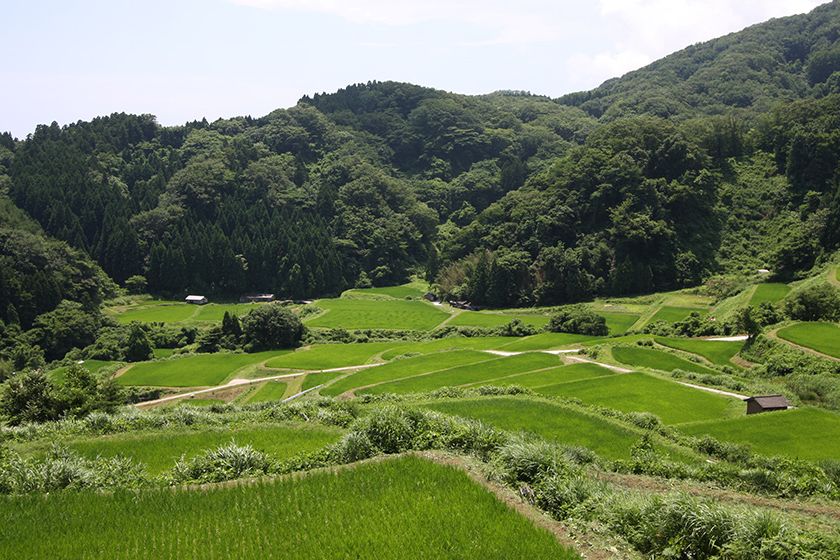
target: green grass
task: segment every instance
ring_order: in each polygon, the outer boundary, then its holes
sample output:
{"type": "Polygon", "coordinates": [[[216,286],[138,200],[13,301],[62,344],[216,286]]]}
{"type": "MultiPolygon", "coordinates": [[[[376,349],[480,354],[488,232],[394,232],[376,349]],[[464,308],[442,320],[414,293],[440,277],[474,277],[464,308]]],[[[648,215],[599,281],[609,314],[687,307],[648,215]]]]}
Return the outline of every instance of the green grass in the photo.
{"type": "Polygon", "coordinates": [[[404,299],[408,297],[415,298],[421,298],[426,292],[424,283],[420,282],[413,282],[397,286],[347,290],[344,294],[349,295],[361,295],[386,296],[398,299],[404,299]]]}
{"type": "Polygon", "coordinates": [[[248,365],[254,365],[287,352],[281,350],[248,354],[224,353],[192,355],[160,361],[137,363],[117,379],[118,383],[126,385],[177,387],[210,386],[218,385],[236,371],[248,365]]]}
{"type": "Polygon", "coordinates": [[[202,489],[156,490],[139,493],[64,493],[10,498],[0,502],[0,559],[71,558],[100,559],[171,558],[190,559],[223,558],[251,559],[392,558],[423,560],[431,558],[487,559],[492,558],[565,559],[578,558],[577,554],[561,546],[547,530],[539,528],[454,467],[442,466],[412,456],[360,465],[336,472],[314,472],[298,478],[287,478],[237,485],[220,485],[202,489]]]}
{"type": "Polygon", "coordinates": [[[630,448],[640,439],[640,434],[617,423],[555,403],[525,398],[503,397],[494,397],[474,400],[455,400],[438,402],[423,406],[445,413],[478,420],[502,430],[534,434],[544,439],[570,445],[587,447],[602,457],[610,460],[631,458],[630,448]]]}
{"type": "Polygon", "coordinates": [[[396,360],[385,365],[362,370],[338,381],[320,390],[321,395],[336,396],[349,390],[420,374],[452,368],[464,365],[493,360],[493,355],[470,350],[457,350],[396,360]]]}
{"type": "Polygon", "coordinates": [[[541,333],[539,334],[517,339],[498,348],[507,351],[525,351],[553,349],[585,342],[590,342],[597,339],[597,337],[583,335],[564,333],[541,333]]]}
{"type": "Polygon", "coordinates": [[[652,323],[660,321],[667,323],[672,323],[680,321],[687,317],[693,312],[697,312],[704,316],[709,312],[704,309],[687,307],[663,306],[654,314],[648,322],[652,323]]]}
{"type": "Polygon", "coordinates": [[[282,399],[287,389],[287,383],[280,381],[268,381],[262,385],[253,393],[248,398],[246,402],[250,404],[255,403],[274,401],[282,399]]]}
{"type": "Polygon", "coordinates": [[[343,375],[348,374],[345,372],[323,372],[319,373],[311,373],[306,375],[302,385],[302,390],[307,390],[316,387],[343,375]]]}
{"type": "Polygon", "coordinates": [[[483,384],[502,386],[516,385],[529,388],[536,388],[563,383],[571,382],[611,375],[616,375],[615,371],[609,369],[593,363],[580,363],[571,365],[567,365],[540,371],[514,375],[483,384]]]}
{"type": "Polygon", "coordinates": [[[718,372],[700,364],[683,359],[675,355],[659,350],[634,346],[617,346],[612,348],[612,356],[621,363],[636,367],[644,367],[667,372],[677,369],[705,374],[717,374],[718,372]]]}
{"type": "Polygon", "coordinates": [[[463,311],[450,321],[447,325],[458,326],[465,326],[487,328],[493,328],[503,326],[515,319],[519,320],[524,324],[540,328],[544,327],[548,324],[549,318],[543,315],[529,314],[511,314],[463,311]]]}
{"type": "MultiPolygon", "coordinates": [[[[104,367],[112,365],[118,362],[99,360],[85,360],[81,365],[86,369],[92,373],[95,373],[104,367]]],[[[61,385],[66,380],[66,376],[70,366],[63,366],[52,370],[47,373],[50,380],[61,385]]]]}
{"type": "Polygon", "coordinates": [[[790,287],[782,283],[764,283],[756,286],[756,288],[750,300],[749,305],[756,307],[763,303],[775,303],[783,299],[790,292],[790,287]]]}
{"type": "Polygon", "coordinates": [[[362,329],[431,330],[448,318],[449,314],[431,304],[421,301],[357,298],[320,299],[315,304],[326,312],[307,320],[307,325],[311,327],[362,329]]]}
{"type": "Polygon", "coordinates": [[[584,402],[627,412],[650,412],[658,416],[665,424],[674,424],[724,418],[743,412],[744,406],[741,401],[683,386],[677,383],[638,372],[618,375],[555,385],[537,389],[538,393],[553,396],[574,397],[584,402]]]}
{"type": "Polygon", "coordinates": [[[716,439],[749,445],[753,451],[766,455],[796,457],[806,460],[836,459],[840,457],[840,414],[812,408],[803,408],[784,411],[756,414],[739,418],[693,424],[679,427],[681,431],[694,436],[710,435],[716,439]]]}
{"type": "Polygon", "coordinates": [[[457,349],[472,349],[477,350],[498,349],[518,339],[508,337],[449,337],[445,338],[418,342],[401,343],[382,353],[382,359],[389,360],[402,355],[424,354],[457,349]]]}
{"type": "Polygon", "coordinates": [[[198,311],[192,319],[195,321],[206,322],[221,322],[225,312],[242,317],[252,310],[261,305],[268,305],[263,303],[246,303],[220,304],[210,303],[210,304],[199,306],[198,311]]]}
{"type": "MultiPolygon", "coordinates": [[[[200,430],[175,430],[132,432],[103,436],[72,439],[65,443],[69,448],[88,458],[122,456],[131,458],[144,464],[150,474],[157,475],[171,468],[182,455],[189,458],[234,440],[240,445],[250,444],[256,448],[281,459],[305,452],[315,451],[337,440],[341,434],[339,429],[305,424],[271,424],[266,425],[200,430]]],[[[47,451],[49,442],[40,442],[19,449],[26,454],[39,454],[47,451]]]]}
{"type": "Polygon", "coordinates": [[[783,328],[778,331],[778,336],[783,339],[815,350],[840,359],[840,326],[832,323],[806,322],[783,328]]]}
{"type": "Polygon", "coordinates": [[[393,347],[401,341],[391,342],[359,343],[353,344],[323,344],[306,347],[270,360],[265,365],[271,368],[313,370],[328,369],[366,364],[371,361],[373,357],[393,347]]]}
{"type": "Polygon", "coordinates": [[[743,342],[716,341],[710,341],[699,339],[672,338],[656,337],[655,340],[658,344],[672,348],[696,354],[705,358],[714,364],[723,366],[728,365],[733,365],[730,360],[740,351],[744,344],[743,342]]]}
{"type": "Polygon", "coordinates": [[[153,351],[154,358],[167,358],[173,355],[176,351],[176,349],[166,348],[154,348],[153,351]]]}
{"type": "Polygon", "coordinates": [[[603,316],[606,320],[610,335],[620,335],[625,333],[639,319],[640,315],[627,313],[609,312],[598,311],[597,314],[603,316]]]}
{"type": "Polygon", "coordinates": [[[121,323],[129,323],[133,321],[144,322],[160,322],[165,323],[184,322],[192,318],[193,315],[199,311],[198,306],[181,302],[163,302],[159,303],[144,304],[136,307],[132,307],[116,314],[116,320],[121,323]]]}
{"type": "Polygon", "coordinates": [[[401,393],[426,392],[443,387],[473,384],[483,384],[499,378],[534,370],[548,368],[559,365],[559,358],[552,355],[540,353],[529,353],[510,357],[505,357],[479,363],[470,364],[435,372],[425,375],[417,375],[404,379],[378,385],[359,391],[366,394],[401,393]]]}
{"type": "Polygon", "coordinates": [[[226,401],[221,399],[209,398],[190,398],[186,399],[181,399],[162,404],[163,407],[189,406],[194,407],[207,407],[219,404],[225,404],[226,401]]]}

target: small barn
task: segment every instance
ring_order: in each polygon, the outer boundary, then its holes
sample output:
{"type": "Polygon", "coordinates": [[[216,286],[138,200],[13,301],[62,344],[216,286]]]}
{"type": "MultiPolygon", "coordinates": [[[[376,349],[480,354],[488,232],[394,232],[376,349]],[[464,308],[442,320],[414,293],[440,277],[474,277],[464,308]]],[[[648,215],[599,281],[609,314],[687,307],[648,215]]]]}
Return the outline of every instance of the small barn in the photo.
{"type": "Polygon", "coordinates": [[[185,302],[189,304],[203,305],[208,303],[208,299],[204,296],[200,295],[189,295],[185,298],[185,302]]]}
{"type": "Polygon", "coordinates": [[[753,396],[746,399],[748,415],[766,412],[785,410],[790,407],[789,401],[782,395],[767,395],[765,396],[753,396]]]}
{"type": "Polygon", "coordinates": [[[267,303],[272,302],[276,299],[274,294],[246,294],[241,297],[240,300],[241,303],[267,303]]]}
{"type": "Polygon", "coordinates": [[[439,300],[438,299],[437,295],[432,292],[426,292],[423,297],[426,300],[430,302],[436,302],[439,300]]]}

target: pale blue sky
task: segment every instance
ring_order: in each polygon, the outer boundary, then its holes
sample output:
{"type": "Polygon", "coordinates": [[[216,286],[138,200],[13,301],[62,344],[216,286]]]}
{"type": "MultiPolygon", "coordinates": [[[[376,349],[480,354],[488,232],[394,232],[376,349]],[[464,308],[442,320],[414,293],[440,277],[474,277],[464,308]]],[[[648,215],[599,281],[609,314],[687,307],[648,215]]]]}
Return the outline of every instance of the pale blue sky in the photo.
{"type": "Polygon", "coordinates": [[[597,86],[603,81],[644,65],[673,51],[771,18],[809,11],[821,0],[527,0],[413,0],[0,0],[0,30],[6,52],[0,67],[0,128],[23,138],[39,123],[66,123],[116,111],[156,114],[161,124],[178,124],[194,119],[265,114],[276,108],[292,106],[304,94],[335,90],[348,84],[373,80],[399,80],[468,94],[485,93],[500,89],[521,89],[552,96],[597,86]]]}

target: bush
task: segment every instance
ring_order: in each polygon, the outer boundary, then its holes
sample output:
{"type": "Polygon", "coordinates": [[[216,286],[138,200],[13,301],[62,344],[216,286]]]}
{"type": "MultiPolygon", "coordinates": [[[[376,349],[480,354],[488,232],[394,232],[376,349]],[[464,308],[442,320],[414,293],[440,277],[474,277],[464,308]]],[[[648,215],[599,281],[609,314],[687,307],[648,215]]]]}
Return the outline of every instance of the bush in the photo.
{"type": "Polygon", "coordinates": [[[280,304],[271,304],[257,307],[249,312],[242,320],[242,329],[246,343],[253,349],[291,348],[299,346],[304,333],[304,327],[299,318],[293,313],[280,304]]]}
{"type": "Polygon", "coordinates": [[[239,446],[232,440],[230,443],[187,461],[183,457],[177,462],[170,475],[170,482],[174,484],[190,482],[217,482],[245,477],[265,475],[270,472],[273,464],[266,454],[255,449],[251,445],[239,446]]]}
{"type": "Polygon", "coordinates": [[[147,289],[147,279],[141,275],[133,275],[126,279],[124,283],[125,288],[129,294],[137,295],[145,293],[147,289]]]}
{"type": "Polygon", "coordinates": [[[792,319],[804,321],[818,321],[822,320],[835,321],[840,321],[840,292],[828,284],[818,284],[813,286],[796,291],[788,296],[784,302],[786,314],[792,319]]]}
{"type": "Polygon", "coordinates": [[[570,306],[561,310],[552,316],[547,327],[549,331],[598,336],[605,336],[609,334],[609,330],[604,317],[600,316],[583,306],[570,306]]]}

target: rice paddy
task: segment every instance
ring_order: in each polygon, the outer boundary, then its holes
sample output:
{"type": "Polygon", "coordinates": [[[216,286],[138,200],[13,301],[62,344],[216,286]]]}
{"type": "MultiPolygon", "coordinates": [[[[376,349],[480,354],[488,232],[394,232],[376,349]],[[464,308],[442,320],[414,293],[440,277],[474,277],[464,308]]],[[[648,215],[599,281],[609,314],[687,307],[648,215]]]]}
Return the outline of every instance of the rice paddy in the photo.
{"type": "Polygon", "coordinates": [[[753,451],[770,456],[785,456],[808,460],[840,459],[840,417],[837,413],[811,408],[802,408],[784,411],[756,414],[738,418],[718,420],[681,426],[680,430],[688,434],[697,436],[710,435],[719,440],[749,445],[753,451]]]}
{"type": "MultiPolygon", "coordinates": [[[[287,458],[297,454],[317,450],[339,439],[342,432],[335,428],[305,424],[266,424],[257,426],[193,430],[175,430],[131,432],[112,435],[71,439],[63,443],[86,458],[125,456],[143,464],[150,475],[158,475],[171,468],[182,455],[189,459],[207,450],[216,448],[233,440],[240,445],[248,444],[279,459],[287,458]]],[[[21,451],[33,454],[46,452],[47,448],[45,441],[22,447],[21,451]]]]}
{"type": "Polygon", "coordinates": [[[673,354],[660,350],[635,346],[614,346],[611,351],[613,356],[617,361],[630,366],[648,368],[668,372],[678,369],[703,374],[717,374],[716,371],[702,365],[679,357],[673,354]]]}
{"type": "Polygon", "coordinates": [[[438,307],[423,301],[387,299],[355,298],[320,299],[315,304],[325,312],[306,320],[306,324],[311,327],[358,329],[431,330],[451,316],[438,307]]]}
{"type": "Polygon", "coordinates": [[[248,396],[247,403],[251,404],[254,403],[267,402],[281,400],[284,396],[287,390],[288,386],[285,382],[279,381],[267,381],[248,396]]]}
{"type": "Polygon", "coordinates": [[[487,328],[493,328],[503,326],[514,320],[519,320],[524,324],[539,328],[545,327],[548,323],[549,319],[546,315],[526,314],[510,314],[468,311],[463,311],[447,323],[453,326],[465,326],[487,328]]]}
{"type": "Polygon", "coordinates": [[[610,335],[622,335],[636,323],[641,316],[637,314],[599,311],[597,313],[605,318],[607,326],[608,326],[610,335]]]}
{"type": "Polygon", "coordinates": [[[749,305],[756,307],[763,303],[775,303],[782,300],[790,291],[790,287],[782,283],[765,283],[757,285],[749,302],[749,305]]]}
{"type": "Polygon", "coordinates": [[[540,394],[575,398],[587,403],[607,407],[626,412],[649,412],[658,416],[665,424],[676,424],[723,418],[743,414],[744,408],[742,401],[686,387],[675,382],[636,372],[541,387],[535,390],[540,394]]]}
{"type": "Polygon", "coordinates": [[[587,342],[591,342],[598,339],[597,337],[576,334],[548,332],[517,339],[498,348],[507,351],[528,351],[554,349],[566,347],[580,343],[587,342]]]}
{"type": "Polygon", "coordinates": [[[501,397],[480,399],[443,401],[423,405],[428,408],[449,414],[478,420],[502,430],[529,433],[550,441],[589,448],[600,456],[607,459],[630,459],[630,449],[641,437],[639,433],[610,421],[560,404],[525,398],[501,397]]]}
{"type": "Polygon", "coordinates": [[[443,387],[476,384],[482,384],[505,377],[525,372],[548,368],[559,365],[559,359],[555,356],[542,353],[528,353],[510,357],[504,357],[478,363],[474,363],[412,376],[402,379],[384,383],[358,391],[365,394],[428,392],[443,387]]]}
{"type": "Polygon", "coordinates": [[[158,361],[146,362],[135,364],[117,379],[118,383],[126,385],[177,387],[212,386],[219,385],[238,370],[250,365],[256,365],[288,352],[284,350],[250,353],[232,353],[198,354],[158,361]]]}
{"type": "Polygon", "coordinates": [[[670,338],[656,337],[655,340],[658,344],[702,356],[714,364],[722,366],[733,365],[731,359],[740,351],[743,346],[744,342],[724,341],[711,341],[699,339],[670,338]]]}
{"type": "Polygon", "coordinates": [[[663,306],[652,316],[648,322],[649,323],[659,322],[672,323],[680,321],[688,317],[693,312],[697,312],[703,315],[707,314],[707,309],[688,307],[663,306]]]}
{"type": "Polygon", "coordinates": [[[562,560],[579,557],[560,545],[548,531],[537,527],[456,468],[437,465],[419,458],[405,457],[361,465],[336,472],[315,472],[305,476],[239,485],[223,485],[197,490],[160,490],[137,493],[62,493],[46,496],[21,496],[0,501],[0,558],[87,558],[94,559],[173,558],[194,559],[217,558],[257,559],[280,557],[291,559],[399,557],[406,560],[451,557],[466,559],[517,558],[562,560]]]}
{"type": "Polygon", "coordinates": [[[783,328],[778,331],[778,336],[783,339],[805,347],[809,348],[836,358],[840,358],[840,325],[832,323],[814,322],[808,322],[797,324],[783,328]]]}
{"type": "Polygon", "coordinates": [[[374,357],[401,342],[391,342],[360,343],[352,344],[323,344],[308,346],[266,361],[266,367],[282,369],[316,370],[337,368],[365,364],[371,362],[374,357]]]}

